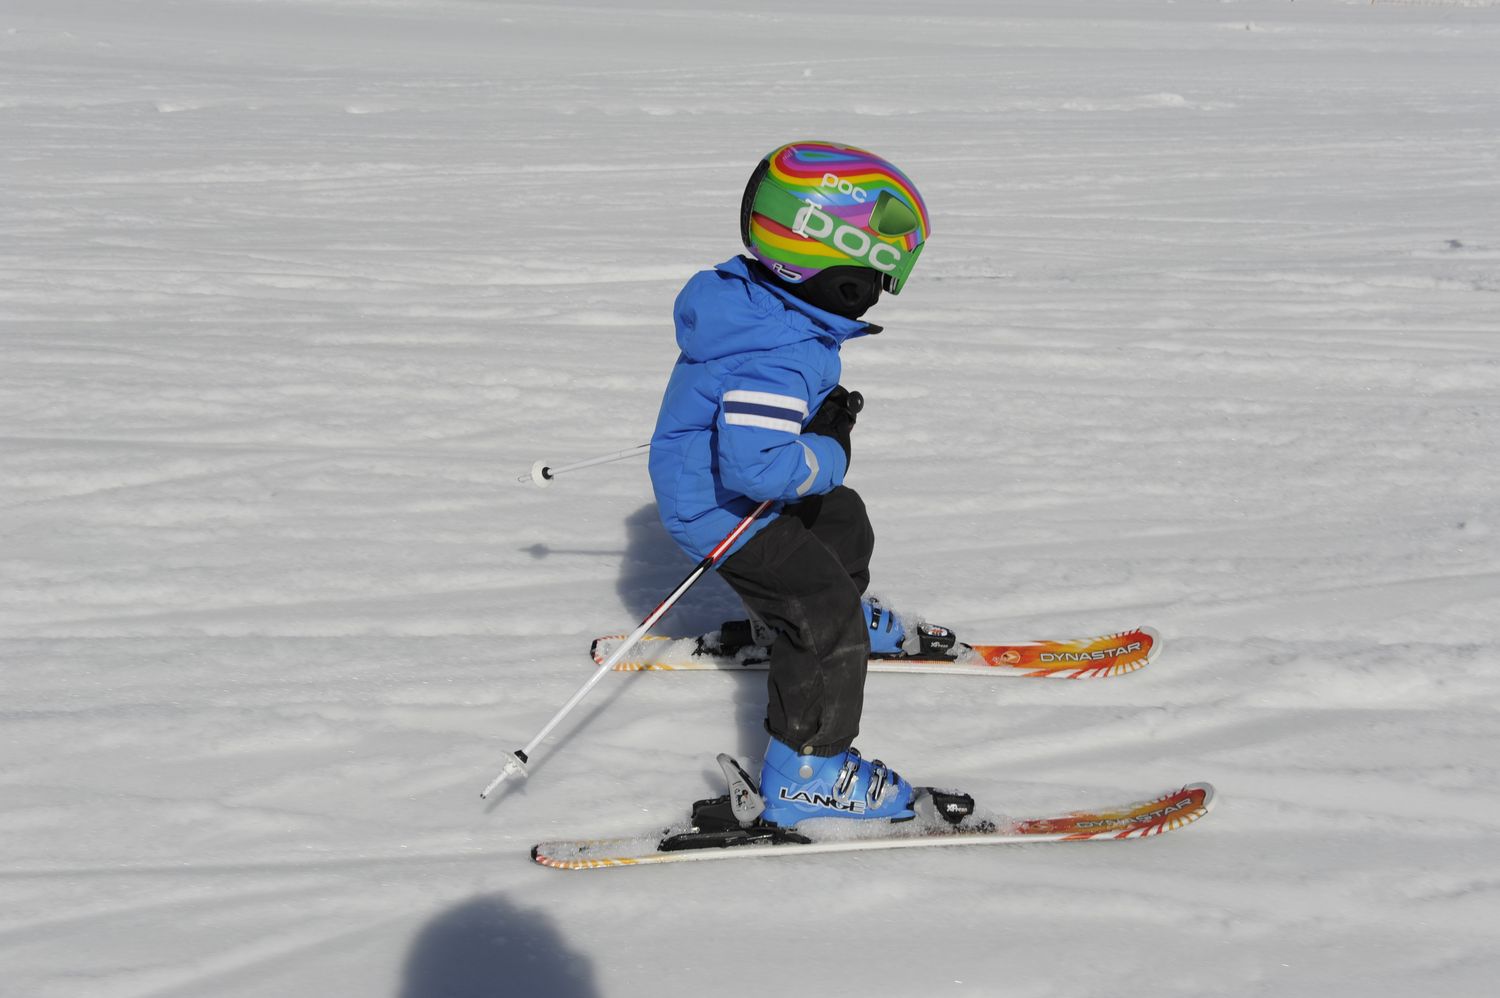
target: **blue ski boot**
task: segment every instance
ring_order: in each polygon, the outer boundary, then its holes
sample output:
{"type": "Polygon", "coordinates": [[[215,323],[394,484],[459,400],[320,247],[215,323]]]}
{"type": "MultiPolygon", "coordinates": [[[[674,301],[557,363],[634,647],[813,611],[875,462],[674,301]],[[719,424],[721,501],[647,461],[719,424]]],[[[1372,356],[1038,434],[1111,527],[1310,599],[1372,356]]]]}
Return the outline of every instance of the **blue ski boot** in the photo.
{"type": "Polygon", "coordinates": [[[891,657],[903,654],[903,645],[906,635],[905,627],[894,613],[887,609],[875,597],[866,597],[861,603],[870,637],[872,657],[891,657]]]}
{"type": "Polygon", "coordinates": [[[865,597],[862,604],[871,644],[871,657],[878,659],[912,658],[953,660],[956,656],[955,647],[958,641],[952,631],[937,625],[919,622],[909,631],[895,613],[885,607],[875,597],[865,597]]]}
{"type": "Polygon", "coordinates": [[[900,821],[914,817],[912,787],[878,760],[864,760],[855,748],[834,756],[800,755],[797,750],[773,737],[769,742],[760,776],[760,792],[765,802],[762,820],[785,828],[810,818],[843,818],[900,821]]]}

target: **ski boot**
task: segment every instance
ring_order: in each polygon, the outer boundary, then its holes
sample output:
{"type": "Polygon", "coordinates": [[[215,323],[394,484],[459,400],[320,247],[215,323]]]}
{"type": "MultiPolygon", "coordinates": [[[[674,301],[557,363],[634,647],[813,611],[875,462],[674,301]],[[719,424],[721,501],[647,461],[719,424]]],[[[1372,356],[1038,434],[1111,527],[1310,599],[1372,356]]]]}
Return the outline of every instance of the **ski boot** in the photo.
{"type": "MultiPolygon", "coordinates": [[[[957,637],[948,628],[923,622],[907,628],[896,614],[883,606],[876,597],[866,597],[860,604],[871,642],[871,657],[882,659],[911,658],[929,660],[952,660],[956,658],[957,637]]],[[[725,621],[717,631],[698,639],[696,654],[714,656],[739,657],[744,661],[762,661],[768,658],[778,633],[759,619],[747,620],[725,621]]]]}
{"type": "Polygon", "coordinates": [[[807,844],[810,840],[794,831],[763,820],[764,802],[753,780],[732,756],[721,752],[717,757],[728,784],[728,793],[718,797],[695,801],[692,810],[691,825],[687,830],[666,835],[659,843],[658,850],[665,852],[697,849],[793,843],[807,844]]]}
{"type": "Polygon", "coordinates": [[[774,737],[769,742],[761,772],[760,791],[765,807],[760,820],[786,828],[806,819],[827,817],[903,821],[916,816],[912,807],[913,787],[878,760],[866,760],[853,748],[833,756],[804,755],[774,737]]]}
{"type": "Polygon", "coordinates": [[[732,657],[743,654],[746,659],[763,660],[769,657],[770,649],[777,636],[776,631],[761,620],[753,618],[748,620],[736,620],[723,622],[719,631],[699,638],[696,653],[732,657]]]}
{"type": "MultiPolygon", "coordinates": [[[[694,802],[690,825],[686,830],[668,830],[657,846],[663,852],[703,849],[804,844],[813,841],[792,825],[809,817],[863,817],[902,822],[916,818],[917,824],[933,830],[960,826],[975,810],[973,798],[964,793],[926,788],[912,788],[878,762],[868,763],[855,751],[828,758],[797,756],[791,748],[773,738],[766,757],[797,766],[800,775],[802,763],[815,770],[821,767],[833,773],[834,790],[847,771],[848,800],[841,803],[836,795],[821,794],[833,803],[819,810],[816,803],[802,804],[801,795],[815,802],[808,780],[795,785],[770,766],[762,768],[768,794],[774,790],[776,810],[768,808],[761,790],[736,759],[722,752],[717,758],[728,783],[728,794],[694,802]],[[858,783],[865,780],[866,796],[858,799],[858,783]],[[882,783],[873,795],[869,793],[872,778],[882,783]],[[873,813],[867,803],[872,796],[879,802],[873,813]],[[849,808],[862,805],[865,810],[855,815],[849,808]],[[904,798],[905,807],[897,808],[904,798]]],[[[983,822],[975,830],[993,830],[993,823],[983,822]]]]}
{"type": "Polygon", "coordinates": [[[947,628],[925,623],[915,624],[909,631],[895,613],[884,607],[876,597],[866,597],[861,603],[870,636],[872,658],[888,659],[903,658],[934,659],[955,659],[956,636],[947,628]]]}

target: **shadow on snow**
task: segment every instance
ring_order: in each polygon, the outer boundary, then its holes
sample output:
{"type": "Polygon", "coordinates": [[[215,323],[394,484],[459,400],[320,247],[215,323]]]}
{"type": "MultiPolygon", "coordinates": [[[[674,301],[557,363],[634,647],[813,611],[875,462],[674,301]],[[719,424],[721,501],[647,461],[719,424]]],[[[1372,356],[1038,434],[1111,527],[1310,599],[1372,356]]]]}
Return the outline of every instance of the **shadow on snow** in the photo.
{"type": "Polygon", "coordinates": [[[406,962],[399,998],[597,998],[598,992],[591,962],[560,935],[548,915],[515,907],[501,895],[492,894],[472,899],[438,916],[416,937],[406,962]]]}
{"type": "MultiPolygon", "coordinates": [[[[660,522],[655,503],[646,503],[623,520],[625,546],[623,551],[596,549],[562,549],[539,543],[523,549],[538,559],[564,554],[617,559],[620,567],[615,589],[626,614],[616,622],[599,627],[599,633],[629,633],[659,605],[694,568],[694,562],[676,545],[660,522]]],[[[726,620],[745,618],[745,610],[738,596],[712,571],[697,581],[651,631],[657,635],[690,636],[717,629],[726,620]]],[[[714,750],[730,750],[753,768],[765,746],[765,672],[751,672],[736,677],[734,703],[735,743],[714,750]]],[[[597,702],[575,730],[583,730],[591,719],[612,703],[624,691],[624,684],[597,702]]],[[[644,675],[636,678],[646,681],[671,681],[669,677],[644,675]]],[[[708,767],[717,782],[717,771],[710,757],[708,767]]],[[[690,675],[677,680],[691,682],[690,675]]]]}
{"type": "MultiPolygon", "coordinates": [[[[626,547],[616,591],[634,619],[620,630],[629,631],[644,618],[688,575],[695,565],[661,526],[655,504],[647,504],[625,519],[626,547]]],[[[685,637],[718,629],[726,620],[743,619],[747,613],[738,596],[713,572],[704,577],[666,614],[653,633],[685,637]]],[[[737,676],[734,686],[734,745],[724,744],[714,751],[731,751],[754,770],[765,746],[766,673],[752,672],[737,676]]],[[[666,681],[692,682],[694,676],[646,675],[639,678],[666,681]]],[[[720,778],[710,756],[707,763],[715,784],[720,778]]],[[[705,704],[706,711],[717,706],[705,704]]]]}

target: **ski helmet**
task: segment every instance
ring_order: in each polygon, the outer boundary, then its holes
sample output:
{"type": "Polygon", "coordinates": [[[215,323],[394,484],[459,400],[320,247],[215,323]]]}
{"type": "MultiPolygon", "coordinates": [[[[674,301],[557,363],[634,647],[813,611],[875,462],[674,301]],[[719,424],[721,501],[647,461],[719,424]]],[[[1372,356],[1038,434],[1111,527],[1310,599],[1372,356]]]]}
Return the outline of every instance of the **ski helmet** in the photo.
{"type": "Polygon", "coordinates": [[[887,160],[858,148],[822,141],[804,141],[785,144],[765,156],[749,179],[741,206],[741,235],[746,248],[779,278],[797,285],[832,267],[851,266],[879,271],[884,289],[899,294],[916,261],[930,228],[926,203],[908,177],[887,160]]]}

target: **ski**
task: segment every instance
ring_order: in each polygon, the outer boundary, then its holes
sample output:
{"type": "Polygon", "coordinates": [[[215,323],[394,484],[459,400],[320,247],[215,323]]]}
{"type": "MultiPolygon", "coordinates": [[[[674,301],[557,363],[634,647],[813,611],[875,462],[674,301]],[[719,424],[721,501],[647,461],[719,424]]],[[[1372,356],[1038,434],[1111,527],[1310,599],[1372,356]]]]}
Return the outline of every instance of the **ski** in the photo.
{"type": "MultiPolygon", "coordinates": [[[[922,655],[870,658],[870,672],[948,675],[985,675],[1024,678],[1084,679],[1117,676],[1139,670],[1155,659],[1162,647],[1161,635],[1147,626],[1128,631],[1068,640],[1043,640],[1001,644],[957,644],[951,655],[922,655]]],[[[767,649],[750,643],[726,654],[720,643],[719,631],[695,638],[644,636],[616,667],[614,671],[743,671],[768,669],[767,649]]],[[[591,652],[594,661],[602,665],[625,638],[617,634],[594,639],[591,652]]]]}
{"type": "Polygon", "coordinates": [[[1194,783],[1147,800],[1119,806],[1019,819],[977,813],[969,796],[925,787],[916,791],[914,820],[894,823],[833,818],[805,821],[790,829],[738,820],[729,796],[697,802],[691,823],[652,834],[625,838],[550,841],[537,844],[530,853],[534,862],[553,869],[582,870],[654,864],[869,850],[1079,841],[1116,841],[1157,836],[1181,828],[1202,818],[1213,808],[1215,791],[1208,783],[1194,783]]]}

